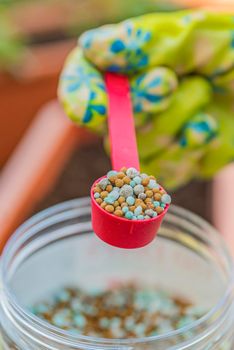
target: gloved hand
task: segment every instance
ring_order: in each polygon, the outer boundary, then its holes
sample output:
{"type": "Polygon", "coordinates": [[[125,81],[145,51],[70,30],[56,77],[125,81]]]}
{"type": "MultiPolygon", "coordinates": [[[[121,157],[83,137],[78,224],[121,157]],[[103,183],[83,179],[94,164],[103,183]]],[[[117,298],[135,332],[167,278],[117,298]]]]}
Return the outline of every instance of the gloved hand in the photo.
{"type": "Polygon", "coordinates": [[[232,15],[211,14],[199,11],[185,11],[173,13],[157,13],[143,16],[128,20],[116,25],[109,25],[84,33],[79,40],[79,44],[68,57],[61,75],[58,92],[67,114],[72,120],[107,135],[106,125],[107,99],[103,77],[103,72],[110,71],[128,74],[130,82],[142,171],[155,174],[166,187],[175,188],[196,177],[209,177],[234,158],[234,133],[232,112],[234,91],[234,24],[232,15]]]}

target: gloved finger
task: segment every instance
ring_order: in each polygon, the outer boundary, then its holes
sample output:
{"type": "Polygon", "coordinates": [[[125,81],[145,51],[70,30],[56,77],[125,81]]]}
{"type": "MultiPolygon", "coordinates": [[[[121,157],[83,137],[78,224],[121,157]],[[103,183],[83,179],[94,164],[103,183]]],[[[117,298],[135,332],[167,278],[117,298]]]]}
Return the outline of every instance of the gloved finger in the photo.
{"type": "Polygon", "coordinates": [[[75,122],[81,125],[87,126],[96,130],[94,131],[102,131],[105,126],[105,122],[107,110],[107,99],[104,81],[102,74],[85,59],[81,50],[77,46],[70,54],[67,59],[59,81],[58,92],[58,96],[62,104],[67,115],[75,122]]]}
{"type": "Polygon", "coordinates": [[[234,69],[231,69],[231,70],[227,72],[224,74],[215,74],[210,80],[214,88],[214,92],[215,91],[220,94],[234,94],[234,69]]]}
{"type": "Polygon", "coordinates": [[[202,157],[203,153],[202,149],[195,150],[191,151],[183,149],[182,150],[178,144],[174,144],[169,147],[168,151],[160,153],[160,156],[156,157],[149,162],[142,162],[142,171],[154,174],[158,180],[160,182],[167,188],[170,190],[173,190],[185,184],[198,175],[199,171],[199,161],[202,157]]]}
{"type": "MultiPolygon", "coordinates": [[[[63,70],[60,79],[58,91],[59,98],[63,104],[65,110],[67,114],[71,119],[79,124],[84,125],[99,131],[104,130],[106,126],[107,108],[107,99],[103,74],[101,73],[84,58],[80,48],[75,48],[67,59],[63,70]]],[[[130,82],[133,105],[137,125],[141,124],[146,119],[146,113],[156,113],[167,108],[171,101],[173,93],[177,86],[177,78],[173,71],[167,68],[162,67],[158,67],[141,74],[131,77],[130,82]]]]}
{"type": "Polygon", "coordinates": [[[189,182],[193,178],[200,176],[200,162],[201,160],[207,152],[209,145],[217,138],[218,125],[214,117],[206,113],[200,112],[192,117],[184,126],[175,142],[161,152],[156,157],[149,161],[142,162],[142,171],[149,171],[157,176],[159,179],[167,188],[174,189],[189,182]]]}
{"type": "Polygon", "coordinates": [[[207,76],[211,76],[217,72],[225,72],[233,67],[234,55],[234,40],[233,36],[234,24],[232,15],[204,12],[200,10],[198,11],[184,11],[169,13],[155,13],[133,18],[118,24],[103,26],[97,29],[86,32],[80,38],[79,43],[84,51],[85,57],[88,59],[101,70],[106,71],[122,72],[130,74],[138,72],[156,66],[166,66],[172,69],[180,75],[195,71],[207,76]]]}
{"type": "Polygon", "coordinates": [[[215,173],[221,169],[221,168],[234,160],[234,132],[233,103],[233,99],[231,96],[229,100],[226,97],[222,99],[216,96],[215,101],[211,105],[207,107],[207,111],[215,117],[217,121],[219,126],[216,139],[209,146],[207,152],[203,158],[201,164],[201,169],[200,171],[201,177],[208,178],[212,177],[215,173]]]}
{"type": "Polygon", "coordinates": [[[148,70],[146,73],[141,73],[130,77],[131,92],[134,111],[135,114],[145,114],[145,118],[150,113],[156,114],[166,109],[170,104],[173,98],[173,93],[177,88],[178,84],[177,77],[173,71],[165,67],[159,67],[148,70]]]}
{"type": "MultiPolygon", "coordinates": [[[[183,127],[175,137],[173,142],[167,147],[163,148],[160,152],[150,159],[145,159],[141,157],[141,170],[147,173],[153,173],[168,189],[174,189],[186,183],[195,177],[201,177],[200,169],[201,167],[201,161],[209,150],[210,145],[216,142],[219,130],[218,124],[215,118],[211,115],[203,112],[199,112],[192,117],[183,127]]],[[[105,146],[108,150],[107,138],[105,146]]]]}
{"type": "Polygon", "coordinates": [[[178,88],[173,95],[171,104],[167,109],[150,120],[146,125],[137,129],[137,142],[141,159],[144,160],[153,157],[174,142],[177,135],[188,120],[210,102],[212,95],[210,84],[202,78],[198,77],[192,77],[184,79],[180,84],[178,88]]]}

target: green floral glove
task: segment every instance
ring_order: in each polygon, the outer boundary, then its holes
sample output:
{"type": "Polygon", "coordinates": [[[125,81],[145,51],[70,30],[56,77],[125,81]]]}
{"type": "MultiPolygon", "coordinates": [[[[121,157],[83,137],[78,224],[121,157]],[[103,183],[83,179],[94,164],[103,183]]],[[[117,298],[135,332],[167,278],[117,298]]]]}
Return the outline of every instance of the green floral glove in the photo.
{"type": "Polygon", "coordinates": [[[79,124],[84,125],[106,135],[107,100],[103,75],[105,71],[119,72],[129,75],[142,170],[156,175],[167,187],[174,188],[187,182],[194,177],[210,177],[224,165],[233,160],[234,154],[233,106],[234,88],[234,22],[232,16],[215,14],[198,11],[184,11],[173,13],[157,13],[134,18],[115,25],[109,25],[84,33],[79,40],[79,44],[68,57],[61,75],[58,93],[66,112],[70,118],[79,124]]]}

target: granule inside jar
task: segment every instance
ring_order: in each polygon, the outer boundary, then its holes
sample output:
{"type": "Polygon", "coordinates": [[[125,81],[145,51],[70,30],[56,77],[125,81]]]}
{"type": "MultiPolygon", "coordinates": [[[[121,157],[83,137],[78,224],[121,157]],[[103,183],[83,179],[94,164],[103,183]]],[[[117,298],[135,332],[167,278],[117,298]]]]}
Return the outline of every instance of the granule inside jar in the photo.
{"type": "Polygon", "coordinates": [[[182,327],[193,322],[204,314],[204,310],[200,310],[186,300],[177,297],[173,297],[160,289],[144,288],[131,284],[118,286],[106,291],[97,291],[87,292],[78,288],[64,288],[59,291],[49,300],[37,304],[32,307],[32,311],[35,315],[60,328],[71,332],[74,334],[79,334],[104,338],[131,338],[151,336],[162,334],[182,327]]]}

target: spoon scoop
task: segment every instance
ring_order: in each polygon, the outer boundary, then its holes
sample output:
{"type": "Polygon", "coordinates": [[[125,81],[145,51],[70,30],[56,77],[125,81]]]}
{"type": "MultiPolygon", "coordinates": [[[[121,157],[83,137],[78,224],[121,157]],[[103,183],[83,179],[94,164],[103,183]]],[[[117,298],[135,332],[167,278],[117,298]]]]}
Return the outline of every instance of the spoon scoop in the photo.
{"type": "MultiPolygon", "coordinates": [[[[129,168],[133,167],[138,170],[140,169],[135,130],[128,78],[125,76],[107,72],[105,76],[106,86],[109,102],[108,121],[109,133],[111,148],[112,169],[118,171],[123,167],[129,168]]],[[[96,201],[94,197],[94,188],[105,176],[95,181],[91,189],[92,224],[94,231],[99,238],[110,245],[121,248],[131,249],[143,247],[151,242],[155,237],[165,215],[169,207],[168,203],[162,213],[155,217],[145,220],[131,220],[113,215],[102,208],[96,201]]]]}

